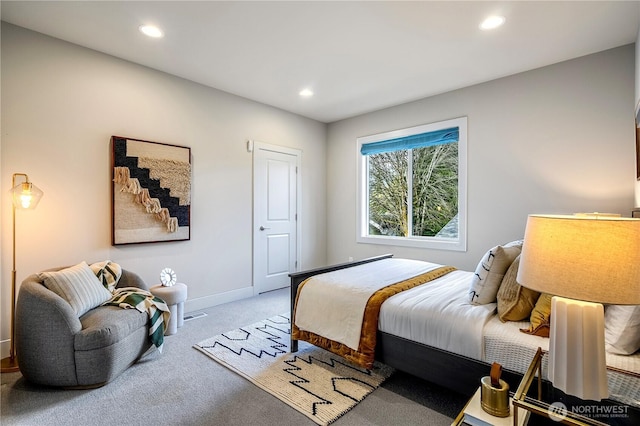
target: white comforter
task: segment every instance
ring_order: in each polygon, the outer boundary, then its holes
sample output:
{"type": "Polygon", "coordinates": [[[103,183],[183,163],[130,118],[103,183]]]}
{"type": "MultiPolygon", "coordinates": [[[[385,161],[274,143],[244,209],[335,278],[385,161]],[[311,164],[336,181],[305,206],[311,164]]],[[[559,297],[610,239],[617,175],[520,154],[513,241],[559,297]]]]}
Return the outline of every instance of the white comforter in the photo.
{"type": "Polygon", "coordinates": [[[389,298],[381,306],[378,329],[384,332],[479,360],[483,360],[483,327],[496,310],[496,303],[481,305],[470,305],[467,300],[467,294],[473,273],[466,271],[455,271],[428,283],[400,293],[389,298]]]}
{"type": "Polygon", "coordinates": [[[295,325],[302,330],[310,331],[324,337],[343,344],[358,351],[365,306],[371,295],[380,289],[430,271],[443,265],[426,262],[406,259],[389,258],[366,264],[335,271],[315,276],[305,283],[297,301],[295,317],[295,325]]]}

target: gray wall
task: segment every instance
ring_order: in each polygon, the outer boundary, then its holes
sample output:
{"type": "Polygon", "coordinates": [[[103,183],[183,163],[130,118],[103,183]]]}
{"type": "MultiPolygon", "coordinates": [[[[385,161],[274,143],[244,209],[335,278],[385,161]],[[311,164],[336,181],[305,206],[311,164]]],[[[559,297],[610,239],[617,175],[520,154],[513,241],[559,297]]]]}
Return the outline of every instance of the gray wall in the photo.
{"type": "MultiPolygon", "coordinates": [[[[483,252],[493,245],[521,237],[528,213],[570,213],[578,211],[609,211],[627,215],[634,204],[635,169],[633,121],[634,95],[634,46],[623,47],[326,125],[2,22],[1,77],[1,191],[9,190],[12,172],[25,172],[46,193],[36,211],[20,212],[18,219],[18,283],[28,274],[51,266],[110,259],[141,274],[150,283],[156,283],[159,269],[170,265],[189,286],[190,308],[195,309],[251,295],[252,158],[245,148],[246,139],[303,149],[302,268],[308,268],[388,252],[404,257],[422,259],[473,269],[483,252]],[[356,244],[356,137],[460,116],[468,116],[468,248],[467,253],[356,244]],[[112,247],[110,243],[110,195],[109,138],[112,134],[192,147],[193,160],[192,240],[185,242],[112,247]]],[[[2,235],[1,256],[2,340],[8,338],[8,308],[11,261],[11,208],[7,197],[0,197],[2,235]]]]}
{"type": "Polygon", "coordinates": [[[2,128],[1,153],[2,270],[1,277],[2,340],[8,339],[11,259],[11,204],[8,196],[12,173],[23,172],[46,193],[37,209],[19,213],[17,220],[17,281],[21,282],[27,275],[49,267],[110,259],[138,273],[150,284],[157,284],[160,270],[167,265],[177,271],[178,281],[188,284],[189,300],[185,309],[197,309],[252,295],[252,155],[245,150],[248,139],[302,150],[302,268],[321,266],[326,263],[325,190],[326,158],[326,124],[305,118],[8,24],[2,22],[1,53],[2,128]],[[110,176],[110,138],[115,135],[192,147],[192,232],[191,241],[111,247],[110,176]]]}
{"type": "Polygon", "coordinates": [[[388,252],[404,257],[428,260],[473,271],[483,253],[492,246],[522,237],[528,213],[616,212],[628,217],[634,204],[635,162],[633,123],[634,95],[634,45],[629,45],[607,51],[341,121],[329,125],[327,160],[327,198],[328,262],[340,262],[388,252]],[[356,244],[356,137],[453,118],[468,116],[468,249],[466,253],[362,244],[356,244]]]}

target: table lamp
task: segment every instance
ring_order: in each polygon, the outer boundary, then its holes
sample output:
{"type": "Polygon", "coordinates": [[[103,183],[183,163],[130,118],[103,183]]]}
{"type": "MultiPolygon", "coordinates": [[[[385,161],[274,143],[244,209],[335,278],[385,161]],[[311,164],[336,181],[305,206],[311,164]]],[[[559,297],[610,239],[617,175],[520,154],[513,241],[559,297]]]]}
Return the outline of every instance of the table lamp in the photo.
{"type": "Polygon", "coordinates": [[[14,173],[12,177],[12,188],[10,191],[13,203],[12,207],[13,251],[12,277],[11,288],[11,297],[10,350],[9,357],[1,359],[1,373],[15,372],[19,371],[18,362],[15,355],[15,313],[16,291],[16,236],[15,215],[16,209],[34,209],[43,195],[42,191],[30,182],[28,176],[22,173],[14,173]],[[16,177],[20,177],[24,179],[23,183],[16,184],[16,177]]]}
{"type": "Polygon", "coordinates": [[[587,400],[600,400],[608,397],[604,333],[604,304],[640,304],[640,219],[593,215],[574,216],[532,215],[528,217],[517,280],[523,286],[539,292],[553,295],[550,322],[548,377],[555,387],[568,394],[587,400]]]}

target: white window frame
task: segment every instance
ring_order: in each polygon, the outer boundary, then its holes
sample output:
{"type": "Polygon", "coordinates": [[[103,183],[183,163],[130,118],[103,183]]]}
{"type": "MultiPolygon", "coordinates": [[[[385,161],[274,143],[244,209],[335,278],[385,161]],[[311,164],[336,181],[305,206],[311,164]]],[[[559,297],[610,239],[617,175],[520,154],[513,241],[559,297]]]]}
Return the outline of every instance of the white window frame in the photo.
{"type": "MultiPolygon", "coordinates": [[[[357,243],[373,244],[458,251],[466,251],[467,247],[467,116],[453,119],[357,138],[358,179],[357,218],[357,243]],[[458,238],[412,236],[408,237],[369,235],[369,204],[368,163],[367,156],[361,154],[361,148],[364,144],[410,136],[416,134],[431,132],[452,127],[458,127],[459,131],[458,150],[458,238]]],[[[411,188],[411,180],[409,180],[409,188],[411,188]]]]}

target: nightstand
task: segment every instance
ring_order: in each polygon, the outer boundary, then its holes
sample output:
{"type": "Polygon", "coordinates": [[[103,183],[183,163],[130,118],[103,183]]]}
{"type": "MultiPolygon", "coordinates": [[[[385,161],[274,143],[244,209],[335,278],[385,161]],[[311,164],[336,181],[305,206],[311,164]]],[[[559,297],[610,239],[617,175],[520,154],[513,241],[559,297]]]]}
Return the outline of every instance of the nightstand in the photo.
{"type": "Polygon", "coordinates": [[[518,419],[522,416],[529,416],[531,412],[546,417],[556,422],[566,424],[584,426],[589,425],[602,426],[606,426],[606,424],[591,418],[582,416],[567,409],[567,406],[561,402],[555,401],[542,393],[543,384],[541,379],[542,373],[542,358],[547,353],[539,347],[530,366],[519,385],[513,396],[513,410],[514,414],[518,419]],[[537,381],[536,391],[529,394],[530,388],[537,375],[537,381]]]}

